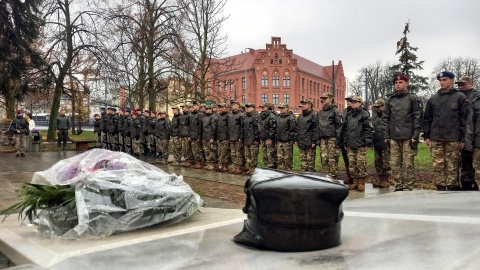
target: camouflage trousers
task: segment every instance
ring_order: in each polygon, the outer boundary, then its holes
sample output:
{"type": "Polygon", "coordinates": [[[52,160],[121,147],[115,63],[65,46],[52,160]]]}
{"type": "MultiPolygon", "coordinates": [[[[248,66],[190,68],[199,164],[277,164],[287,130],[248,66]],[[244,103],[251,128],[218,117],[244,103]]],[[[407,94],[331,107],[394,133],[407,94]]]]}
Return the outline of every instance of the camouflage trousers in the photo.
{"type": "Polygon", "coordinates": [[[248,167],[252,168],[256,168],[258,164],[258,160],[259,146],[258,144],[254,144],[252,145],[248,145],[244,146],[245,164],[247,165],[248,163],[248,167]]]}
{"type": "Polygon", "coordinates": [[[390,150],[375,150],[374,153],[374,162],[377,175],[382,176],[388,176],[391,174],[390,159],[390,150]]]}
{"type": "Polygon", "coordinates": [[[109,150],[118,151],[119,149],[119,135],[117,134],[108,134],[108,139],[111,146],[110,145],[111,149],[109,150]]]}
{"type": "Polygon", "coordinates": [[[326,137],[321,139],[320,143],[321,153],[322,171],[327,172],[333,176],[337,176],[338,170],[338,160],[340,153],[340,149],[338,145],[337,146],[337,141],[335,137],[326,137]]]}
{"type": "Polygon", "coordinates": [[[314,171],[315,169],[315,164],[316,148],[300,149],[299,147],[299,150],[300,162],[303,170],[306,171],[314,171]]]}
{"type": "Polygon", "coordinates": [[[292,144],[288,142],[277,142],[276,147],[277,156],[278,164],[278,169],[283,170],[292,170],[293,166],[293,144],[292,144]]]}
{"type": "Polygon", "coordinates": [[[368,175],[366,169],[366,158],[367,148],[365,147],[366,148],[361,148],[357,149],[349,148],[347,149],[349,164],[350,174],[352,178],[364,178],[368,177],[368,175]]]}
{"type": "Polygon", "coordinates": [[[108,142],[107,138],[108,134],[105,132],[101,132],[101,138],[102,148],[105,149],[109,149],[109,146],[107,142],[108,142]]]}
{"type": "Polygon", "coordinates": [[[200,140],[192,140],[191,143],[192,150],[194,158],[196,163],[204,163],[204,155],[202,147],[202,141],[200,140]]]}
{"type": "Polygon", "coordinates": [[[475,178],[475,170],[473,166],[473,152],[471,151],[461,150],[461,169],[460,180],[466,184],[468,185],[469,184],[473,183],[473,182],[475,178]]]}
{"type": "Polygon", "coordinates": [[[155,151],[156,149],[155,135],[153,134],[148,134],[146,138],[146,143],[147,149],[151,151],[155,151]]]}
{"type": "Polygon", "coordinates": [[[177,136],[172,138],[173,148],[172,150],[175,162],[181,162],[182,158],[182,138],[177,136]]]}
{"type": "Polygon", "coordinates": [[[225,164],[230,163],[230,155],[231,151],[230,146],[230,141],[219,141],[218,144],[218,162],[222,164],[225,164]]]}
{"type": "Polygon", "coordinates": [[[203,150],[206,162],[211,163],[215,163],[217,159],[216,160],[217,147],[217,143],[215,140],[212,144],[210,141],[211,140],[203,140],[203,150]]]}
{"type": "Polygon", "coordinates": [[[242,166],[244,161],[243,160],[243,152],[244,147],[243,142],[236,141],[232,141],[230,144],[231,152],[231,158],[233,163],[237,165],[242,166]]]}
{"type": "Polygon", "coordinates": [[[95,147],[98,148],[102,148],[102,143],[101,132],[94,132],[94,136],[96,140],[95,147]]]}
{"type": "Polygon", "coordinates": [[[27,145],[27,136],[29,135],[23,134],[18,134],[18,133],[14,135],[15,143],[15,148],[16,152],[25,153],[27,145]]]}
{"type": "Polygon", "coordinates": [[[349,167],[348,155],[348,151],[343,146],[340,146],[341,150],[342,158],[344,162],[345,170],[348,178],[350,178],[351,177],[349,167]]]}
{"type": "Polygon", "coordinates": [[[182,150],[183,156],[186,162],[187,161],[192,161],[193,159],[192,144],[190,140],[189,142],[187,137],[183,137],[182,140],[182,150]]]}
{"type": "Polygon", "coordinates": [[[132,141],[132,149],[134,154],[139,155],[141,152],[141,140],[140,138],[138,139],[133,138],[132,141]]]}
{"type": "Polygon", "coordinates": [[[473,167],[475,170],[475,180],[478,186],[480,186],[480,148],[475,148],[473,151],[473,167]]]}
{"type": "Polygon", "coordinates": [[[267,143],[267,140],[261,140],[262,153],[263,165],[265,167],[273,167],[277,165],[277,157],[275,145],[274,143],[270,144],[267,143]]]}
{"type": "Polygon", "coordinates": [[[124,137],[125,152],[129,154],[132,152],[132,141],[131,137],[127,136],[124,137]]]}
{"type": "Polygon", "coordinates": [[[393,184],[396,189],[408,188],[413,189],[415,180],[414,166],[414,162],[415,152],[411,149],[410,144],[410,140],[390,140],[390,163],[391,171],[393,178],[393,184]]]}
{"type": "Polygon", "coordinates": [[[125,152],[124,145],[124,139],[123,135],[119,134],[118,136],[119,140],[119,151],[125,152]]]}
{"type": "Polygon", "coordinates": [[[169,140],[163,140],[159,138],[155,138],[156,142],[156,152],[158,153],[162,153],[162,159],[166,161],[168,161],[169,155],[169,140]]]}
{"type": "Polygon", "coordinates": [[[458,186],[459,167],[460,159],[460,153],[459,142],[447,142],[431,141],[431,153],[432,157],[433,167],[434,180],[436,185],[449,186],[453,185],[458,186]]]}

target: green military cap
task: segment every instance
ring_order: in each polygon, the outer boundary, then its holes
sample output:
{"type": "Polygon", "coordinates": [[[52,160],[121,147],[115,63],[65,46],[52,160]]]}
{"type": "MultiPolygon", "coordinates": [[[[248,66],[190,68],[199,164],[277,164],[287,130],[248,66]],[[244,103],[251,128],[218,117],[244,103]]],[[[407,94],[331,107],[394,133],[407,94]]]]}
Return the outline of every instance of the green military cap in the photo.
{"type": "Polygon", "coordinates": [[[218,108],[223,107],[223,108],[227,108],[227,104],[225,103],[219,103],[217,106],[218,108]]]}
{"type": "Polygon", "coordinates": [[[313,105],[313,102],[311,98],[306,98],[308,99],[305,99],[299,102],[302,104],[309,104],[313,105]]]}
{"type": "Polygon", "coordinates": [[[373,105],[373,106],[377,107],[385,105],[386,103],[384,99],[380,98],[381,99],[377,99],[373,105]]]}
{"type": "Polygon", "coordinates": [[[350,100],[358,102],[363,103],[363,101],[362,97],[358,96],[355,96],[350,100]]]}
{"type": "Polygon", "coordinates": [[[332,93],[328,92],[326,92],[321,96],[322,100],[324,98],[333,98],[334,97],[332,93]]]}
{"type": "Polygon", "coordinates": [[[240,107],[241,103],[240,102],[235,100],[231,100],[230,103],[230,105],[235,104],[235,103],[239,105],[240,107]]]}
{"type": "Polygon", "coordinates": [[[351,101],[353,99],[354,95],[349,95],[351,96],[348,96],[344,99],[347,101],[351,101]]]}
{"type": "Polygon", "coordinates": [[[249,102],[250,103],[246,103],[245,106],[246,107],[256,107],[255,103],[249,102]]]}
{"type": "Polygon", "coordinates": [[[289,105],[287,103],[283,102],[282,101],[279,105],[278,103],[278,108],[282,109],[285,108],[289,108],[289,105]]]}

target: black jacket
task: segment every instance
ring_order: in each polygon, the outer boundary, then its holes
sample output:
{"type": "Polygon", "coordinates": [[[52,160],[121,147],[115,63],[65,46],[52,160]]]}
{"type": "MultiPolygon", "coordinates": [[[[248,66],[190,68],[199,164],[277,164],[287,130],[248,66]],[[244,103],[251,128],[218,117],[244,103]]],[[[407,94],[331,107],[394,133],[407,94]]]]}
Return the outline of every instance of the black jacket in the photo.
{"type": "Polygon", "coordinates": [[[173,137],[179,137],[180,135],[180,130],[181,126],[180,123],[182,116],[182,114],[176,114],[178,115],[174,115],[171,122],[171,134],[169,134],[173,137]]]}
{"type": "Polygon", "coordinates": [[[26,134],[28,135],[30,130],[29,129],[29,124],[27,120],[22,115],[18,116],[18,114],[13,120],[10,126],[10,131],[15,133],[16,134],[26,134]]]}
{"type": "Polygon", "coordinates": [[[319,138],[333,137],[337,138],[337,143],[340,143],[341,139],[341,135],[343,120],[342,114],[335,105],[326,105],[317,113],[318,121],[319,121],[318,126],[319,134],[319,138]]]}
{"type": "Polygon", "coordinates": [[[465,146],[465,150],[472,151],[474,147],[476,148],[480,147],[480,96],[474,96],[470,104],[466,127],[465,146]]]}
{"type": "Polygon", "coordinates": [[[107,125],[108,133],[116,135],[117,133],[118,135],[118,123],[119,119],[117,114],[110,114],[109,116],[107,125]]]}
{"type": "Polygon", "coordinates": [[[147,134],[155,134],[155,129],[158,118],[154,116],[155,117],[150,117],[146,118],[147,132],[147,134]]]}
{"type": "Polygon", "coordinates": [[[277,115],[275,111],[270,110],[266,110],[268,111],[262,111],[260,114],[260,139],[265,140],[269,139],[274,140],[276,136],[276,119],[277,115]]]}
{"type": "Polygon", "coordinates": [[[385,128],[385,138],[396,140],[403,140],[418,139],[422,128],[423,114],[422,102],[415,94],[406,92],[398,92],[391,96],[386,103],[384,112],[382,113],[382,117],[385,128]]]}
{"type": "Polygon", "coordinates": [[[243,141],[246,146],[255,144],[255,142],[259,143],[260,139],[259,125],[260,123],[260,116],[258,112],[255,111],[251,112],[246,112],[242,122],[243,127],[242,130],[243,134],[242,135],[243,141]]]}
{"type": "Polygon", "coordinates": [[[148,118],[144,116],[146,115],[142,115],[138,117],[139,120],[141,124],[141,128],[140,131],[144,136],[148,135],[147,130],[147,120],[148,118]]]}
{"type": "Polygon", "coordinates": [[[140,135],[142,131],[142,125],[141,121],[139,117],[135,118],[132,118],[132,122],[130,127],[131,137],[138,140],[140,135]]]}
{"type": "Polygon", "coordinates": [[[238,110],[235,111],[231,111],[233,112],[228,115],[229,140],[233,142],[237,141],[242,138],[243,130],[242,132],[243,127],[242,125],[243,113],[238,110]]]}
{"type": "Polygon", "coordinates": [[[388,148],[388,146],[385,140],[385,128],[383,118],[383,111],[373,112],[372,120],[374,131],[373,142],[373,146],[375,150],[380,150],[380,151],[389,149],[388,148]]]}
{"type": "Polygon", "coordinates": [[[371,147],[373,143],[373,129],[371,125],[369,112],[364,108],[357,108],[359,109],[354,109],[349,113],[345,119],[344,126],[343,139],[344,143],[343,144],[350,148],[357,149],[363,147],[371,147]]]}
{"type": "Polygon", "coordinates": [[[217,140],[220,141],[228,141],[229,139],[229,130],[228,123],[230,112],[226,111],[218,114],[217,131],[217,140]]]}
{"type": "Polygon", "coordinates": [[[304,110],[298,117],[297,122],[297,138],[296,142],[298,142],[298,147],[303,150],[310,149],[312,144],[316,144],[318,141],[318,123],[317,114],[311,110],[307,111],[304,110]]]}
{"type": "Polygon", "coordinates": [[[468,112],[468,102],[465,95],[461,93],[456,89],[451,89],[446,91],[439,90],[438,92],[430,97],[427,103],[423,121],[424,137],[433,141],[452,142],[463,142],[465,138],[466,123],[468,112]]]}
{"type": "Polygon", "coordinates": [[[189,117],[190,113],[189,111],[185,111],[181,117],[180,120],[180,136],[185,138],[189,137],[189,117]]]}
{"type": "Polygon", "coordinates": [[[171,124],[169,119],[168,118],[164,118],[162,119],[157,119],[156,124],[155,122],[155,127],[154,131],[155,137],[160,139],[161,140],[169,140],[170,138],[170,132],[171,124]]]}
{"type": "Polygon", "coordinates": [[[218,118],[217,114],[207,113],[203,116],[202,121],[202,140],[209,140],[211,139],[216,140],[217,128],[218,122],[218,118]]]}
{"type": "Polygon", "coordinates": [[[56,126],[56,130],[69,130],[70,128],[70,118],[68,116],[64,115],[58,115],[57,117],[56,126]]]}
{"type": "Polygon", "coordinates": [[[106,112],[102,112],[101,114],[100,123],[100,131],[103,132],[107,132],[108,130],[108,116],[106,112]]]}
{"type": "Polygon", "coordinates": [[[119,113],[118,118],[119,118],[118,125],[118,131],[119,135],[124,136],[125,136],[124,131],[125,119],[125,115],[120,115],[119,113]]]}
{"type": "Polygon", "coordinates": [[[97,119],[95,119],[93,126],[94,124],[94,132],[100,132],[101,130],[101,118],[97,119]]]}
{"type": "Polygon", "coordinates": [[[122,129],[123,135],[124,136],[126,136],[130,137],[131,136],[131,132],[130,128],[132,123],[132,119],[131,115],[126,115],[124,118],[124,124],[122,129]]]}
{"type": "Polygon", "coordinates": [[[199,111],[194,111],[189,114],[188,118],[189,124],[189,137],[193,140],[201,140],[202,138],[202,122],[203,114],[199,111]]]}
{"type": "Polygon", "coordinates": [[[277,116],[276,123],[276,140],[281,142],[285,142],[294,143],[296,139],[297,127],[296,118],[291,111],[287,113],[282,113],[277,116]]]}

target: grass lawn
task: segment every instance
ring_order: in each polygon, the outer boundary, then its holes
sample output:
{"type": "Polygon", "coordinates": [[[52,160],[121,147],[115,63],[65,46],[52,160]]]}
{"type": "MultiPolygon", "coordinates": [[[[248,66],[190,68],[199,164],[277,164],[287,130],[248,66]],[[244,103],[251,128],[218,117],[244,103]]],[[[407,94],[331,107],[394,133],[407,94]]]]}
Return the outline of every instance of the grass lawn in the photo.
{"type": "MultiPolygon", "coordinates": [[[[68,137],[74,140],[95,140],[95,136],[93,131],[82,130],[84,131],[79,135],[74,135],[70,132],[69,131],[68,137]]],[[[43,141],[46,141],[47,139],[47,130],[40,130],[40,132],[42,136],[43,141]]],[[[57,139],[56,137],[55,140],[57,139]]]]}

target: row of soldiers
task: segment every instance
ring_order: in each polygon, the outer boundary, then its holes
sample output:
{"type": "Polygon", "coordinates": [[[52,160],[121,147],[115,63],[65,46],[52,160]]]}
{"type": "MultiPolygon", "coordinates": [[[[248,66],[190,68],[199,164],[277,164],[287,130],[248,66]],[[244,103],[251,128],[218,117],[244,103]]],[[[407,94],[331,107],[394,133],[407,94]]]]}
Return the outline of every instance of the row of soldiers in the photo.
{"type": "MultiPolygon", "coordinates": [[[[169,142],[171,139],[174,159],[172,165],[206,169],[237,174],[251,174],[257,165],[258,148],[262,148],[264,167],[292,170],[293,164],[293,144],[298,146],[302,170],[314,172],[316,147],[320,146],[322,169],[332,177],[337,177],[339,156],[342,152],[348,178],[349,189],[363,191],[368,175],[366,169],[366,153],[368,148],[375,149],[375,162],[378,178],[373,185],[379,187],[388,187],[391,174],[395,191],[411,190],[415,187],[414,161],[421,131],[424,131],[425,142],[429,147],[431,139],[435,183],[439,190],[452,190],[458,188],[458,170],[460,147],[455,150],[443,144],[453,139],[465,142],[465,126],[463,120],[468,115],[453,115],[467,110],[458,104],[453,108],[454,101],[444,101],[453,93],[462,94],[453,88],[454,79],[449,77],[454,73],[444,72],[437,76],[441,85],[441,90],[430,98],[424,116],[422,102],[415,94],[408,92],[409,78],[401,74],[394,77],[395,93],[386,100],[380,99],[374,103],[375,111],[372,118],[364,107],[362,98],[358,96],[346,98],[348,107],[342,112],[337,109],[333,95],[327,92],[320,98],[324,106],[317,112],[313,111],[313,102],[309,99],[300,101],[301,113],[296,117],[289,109],[288,104],[282,103],[277,106],[281,113],[274,112],[274,105],[268,102],[261,105],[261,112],[257,112],[254,103],[242,104],[236,101],[225,104],[202,106],[197,102],[172,108],[174,116],[170,121],[165,111],[131,110],[126,108],[117,114],[115,108],[101,109],[102,115],[97,115],[99,140],[104,148],[129,152],[138,157],[141,153],[162,158],[161,164],[166,164],[169,156],[169,142]],[[445,78],[449,79],[450,85],[442,85],[445,78]],[[439,159],[443,148],[443,164],[439,159]],[[450,129],[459,124],[457,132],[450,129]],[[443,136],[454,132],[453,136],[443,136]],[[452,177],[456,170],[457,178],[452,177]],[[452,167],[456,161],[457,167],[452,167]]],[[[469,176],[462,180],[462,186],[475,186],[470,170],[469,176]]],[[[467,170],[468,161],[463,161],[465,175],[467,170]]],[[[474,171],[470,157],[470,167],[474,171]]]]}

